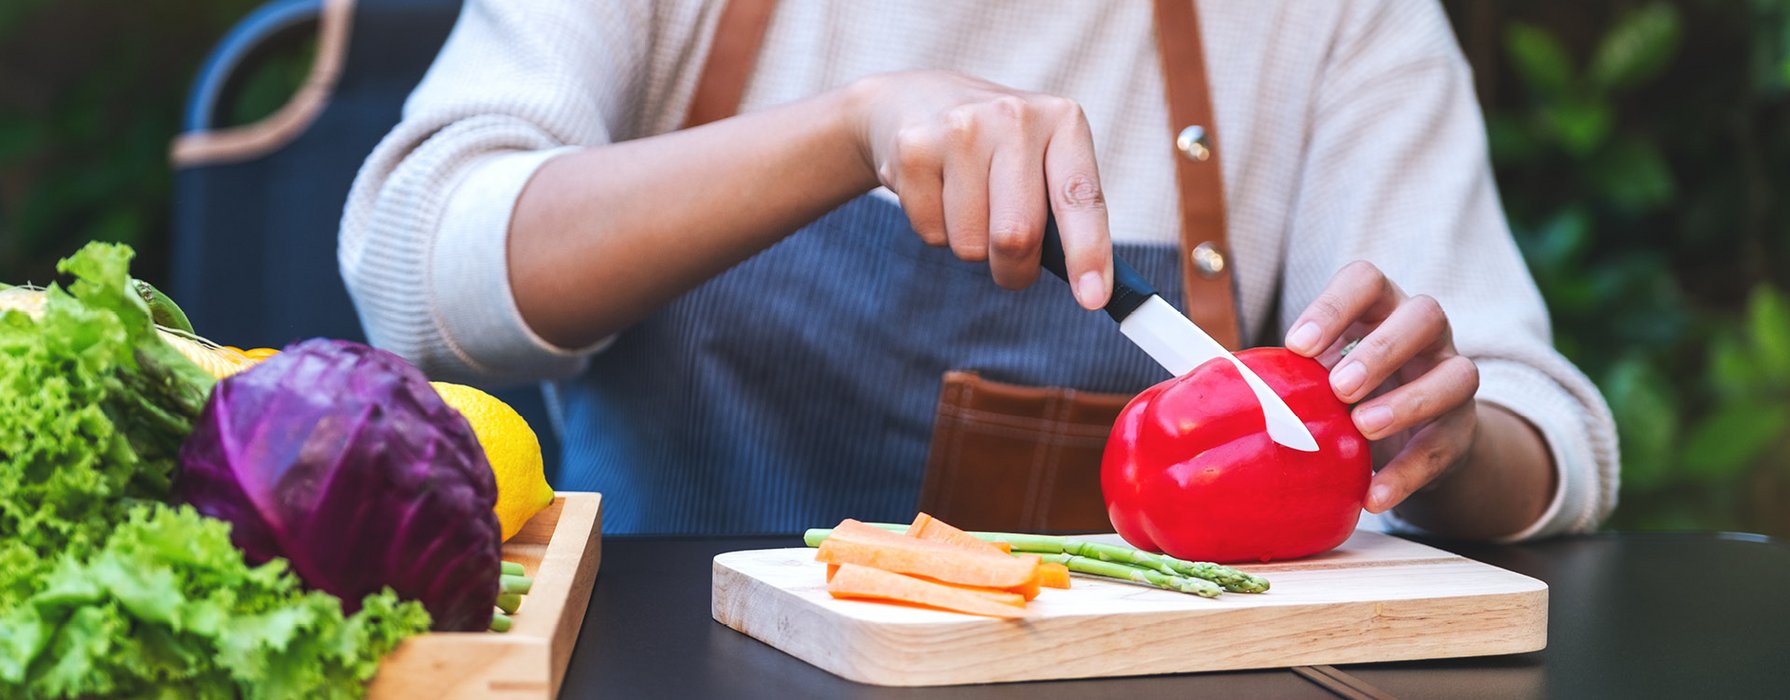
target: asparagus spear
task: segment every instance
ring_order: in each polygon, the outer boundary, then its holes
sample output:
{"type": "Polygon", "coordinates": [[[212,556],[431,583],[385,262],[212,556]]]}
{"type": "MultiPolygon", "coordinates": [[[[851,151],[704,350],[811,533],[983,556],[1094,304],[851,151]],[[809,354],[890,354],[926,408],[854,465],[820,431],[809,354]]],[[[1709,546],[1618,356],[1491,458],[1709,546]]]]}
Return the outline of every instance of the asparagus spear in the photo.
{"type": "Polygon", "coordinates": [[[493,632],[507,632],[512,625],[514,620],[507,616],[515,614],[520,605],[522,596],[532,588],[533,578],[523,575],[524,569],[519,563],[505,561],[501,563],[500,592],[495,604],[501,612],[494,613],[490,628],[493,632]]]}
{"type": "Polygon", "coordinates": [[[1044,561],[1056,562],[1067,566],[1071,571],[1114,579],[1131,581],[1169,590],[1211,598],[1217,597],[1224,591],[1219,585],[1203,579],[1170,574],[1120,563],[1062,552],[1058,553],[1038,553],[1044,561]]]}
{"type": "Polygon", "coordinates": [[[500,576],[500,593],[526,594],[531,590],[533,581],[532,577],[522,576],[514,576],[506,574],[500,576]]]}

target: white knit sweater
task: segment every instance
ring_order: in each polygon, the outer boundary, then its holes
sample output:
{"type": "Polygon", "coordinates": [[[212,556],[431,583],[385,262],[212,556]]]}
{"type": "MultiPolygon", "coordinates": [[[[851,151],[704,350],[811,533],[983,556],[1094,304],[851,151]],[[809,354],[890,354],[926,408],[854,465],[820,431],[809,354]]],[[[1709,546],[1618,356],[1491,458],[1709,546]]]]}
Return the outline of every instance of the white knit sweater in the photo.
{"type": "MultiPolygon", "coordinates": [[[[1241,321],[1248,341],[1272,345],[1345,262],[1370,259],[1408,292],[1434,295],[1451,318],[1457,346],[1481,366],[1479,399],[1509,408],[1541,429],[1561,477],[1551,508],[1517,539],[1594,529],[1614,507],[1618,476],[1616,439],[1609,410],[1591,383],[1553,349],[1545,308],[1505,225],[1490,172],[1482,123],[1467,67],[1440,7],[1426,0],[1202,0],[1199,11],[1215,109],[1241,321]]],[[[514,202],[536,166],[563,150],[655,135],[677,128],[687,108],[722,3],[696,0],[470,1],[437,62],[407,103],[403,120],[368,159],[351,193],[341,231],[340,265],[372,341],[416,361],[432,375],[490,382],[538,379],[576,374],[599,348],[555,348],[527,329],[512,298],[505,259],[507,228],[514,202]]],[[[1081,102],[1092,127],[1116,241],[1172,244],[1178,239],[1172,145],[1148,2],[893,0],[866,2],[783,1],[774,15],[743,101],[743,111],[796,100],[880,71],[945,67],[1013,87],[1055,93],[1081,102]]]]}

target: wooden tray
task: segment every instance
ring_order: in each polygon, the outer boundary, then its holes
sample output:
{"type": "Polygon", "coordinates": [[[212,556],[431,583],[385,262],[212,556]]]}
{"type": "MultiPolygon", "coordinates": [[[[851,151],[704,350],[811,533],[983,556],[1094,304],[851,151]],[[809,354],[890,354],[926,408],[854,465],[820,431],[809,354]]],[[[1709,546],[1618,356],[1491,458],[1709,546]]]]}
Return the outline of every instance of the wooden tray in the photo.
{"type": "Polygon", "coordinates": [[[1008,621],[919,608],[831,598],[824,590],[824,569],[809,548],[743,551],[720,554],[713,562],[712,616],[722,623],[846,679],[880,685],[917,686],[1170,673],[1456,657],[1529,652],[1546,647],[1547,585],[1539,580],[1388,535],[1361,530],[1335,551],[1298,561],[1241,567],[1271,578],[1272,590],[1260,595],[1230,594],[1207,599],[1140,586],[1076,576],[1071,590],[1047,590],[1029,605],[1027,619],[1008,621]]]}
{"type": "Polygon", "coordinates": [[[384,660],[368,691],[372,700],[488,698],[513,699],[556,697],[588,604],[600,561],[601,499],[598,493],[559,492],[553,502],[504,545],[503,559],[521,563],[535,582],[514,617],[514,626],[506,633],[431,633],[406,640],[384,660]]]}

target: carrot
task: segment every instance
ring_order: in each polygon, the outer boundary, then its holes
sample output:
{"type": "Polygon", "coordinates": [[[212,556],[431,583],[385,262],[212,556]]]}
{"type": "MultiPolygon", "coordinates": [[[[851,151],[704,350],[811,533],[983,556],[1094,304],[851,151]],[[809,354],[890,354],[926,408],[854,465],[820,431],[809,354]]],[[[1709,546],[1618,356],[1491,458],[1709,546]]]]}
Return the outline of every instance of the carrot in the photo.
{"type": "Polygon", "coordinates": [[[839,565],[835,564],[828,564],[826,568],[826,580],[831,581],[838,571],[839,565]]]}
{"type": "Polygon", "coordinates": [[[1039,575],[1040,584],[1045,587],[1063,589],[1067,589],[1071,587],[1068,567],[1064,564],[1053,562],[1044,562],[1040,564],[1039,575]]]}
{"type": "Polygon", "coordinates": [[[1035,571],[1034,576],[1022,584],[1002,589],[1019,595],[1026,601],[1034,600],[1041,592],[1042,563],[1035,571]]]}
{"type": "Polygon", "coordinates": [[[977,592],[870,567],[847,563],[842,565],[827,585],[828,593],[836,598],[861,598],[903,602],[998,618],[1023,618],[1022,601],[1006,604],[991,600],[991,596],[1005,595],[1018,600],[1018,595],[983,591],[977,592]]]}
{"type": "Polygon", "coordinates": [[[1023,608],[1030,599],[1011,589],[1000,589],[970,586],[942,582],[922,577],[911,577],[921,581],[946,586],[982,597],[989,600],[1006,605],[1023,608]]]}
{"type": "MultiPolygon", "coordinates": [[[[925,540],[941,542],[979,552],[997,552],[1005,554],[1010,552],[1010,544],[1005,542],[994,543],[982,540],[962,530],[935,518],[926,513],[920,512],[905,533],[909,536],[925,540]]],[[[1008,587],[1004,589],[1021,595],[1028,601],[1036,598],[1041,592],[1042,581],[1040,568],[1040,575],[1018,586],[1008,587]]]]}
{"type": "Polygon", "coordinates": [[[898,573],[917,575],[951,583],[1002,589],[1024,586],[1036,578],[1040,560],[1037,555],[1008,556],[989,551],[978,552],[960,546],[913,538],[876,528],[848,518],[840,524],[820,547],[816,560],[831,564],[859,564],[898,573]]]}
{"type": "Polygon", "coordinates": [[[928,540],[950,543],[981,551],[996,550],[1004,554],[1011,552],[1011,545],[1005,542],[995,543],[982,540],[960,529],[943,522],[921,511],[906,532],[907,536],[928,540]]]}

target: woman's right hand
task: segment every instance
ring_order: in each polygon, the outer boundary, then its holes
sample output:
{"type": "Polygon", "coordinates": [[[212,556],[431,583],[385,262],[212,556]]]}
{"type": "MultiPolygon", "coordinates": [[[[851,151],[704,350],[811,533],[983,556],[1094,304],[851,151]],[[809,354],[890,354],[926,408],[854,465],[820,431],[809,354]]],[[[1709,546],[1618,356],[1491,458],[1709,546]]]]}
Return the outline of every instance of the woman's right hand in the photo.
{"type": "Polygon", "coordinates": [[[914,230],[928,245],[947,246],[963,261],[988,261],[995,283],[1014,290],[1031,284],[1039,274],[1039,258],[1048,206],[1056,215],[1076,299],[1088,310],[1103,307],[1111,294],[1112,254],[1108,221],[1089,125],[1078,103],[1065,98],[1013,89],[943,70],[873,75],[850,86],[860,153],[881,183],[897,194],[914,230]]]}

